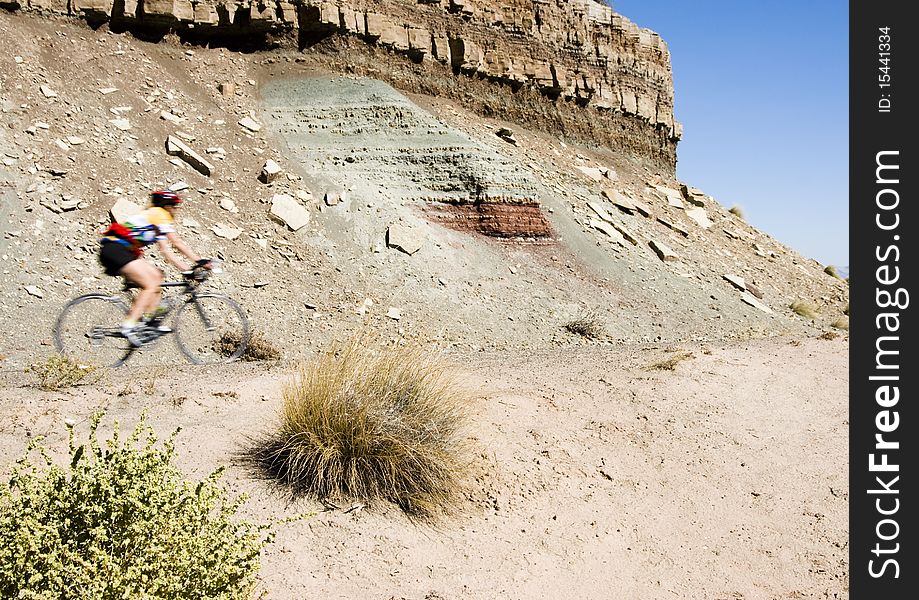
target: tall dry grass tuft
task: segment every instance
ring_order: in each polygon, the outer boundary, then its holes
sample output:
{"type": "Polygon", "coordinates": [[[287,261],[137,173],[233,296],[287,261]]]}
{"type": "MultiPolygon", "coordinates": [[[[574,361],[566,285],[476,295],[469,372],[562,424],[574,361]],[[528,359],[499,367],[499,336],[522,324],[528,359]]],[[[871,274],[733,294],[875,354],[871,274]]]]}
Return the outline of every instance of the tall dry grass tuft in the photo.
{"type": "Polygon", "coordinates": [[[824,270],[825,273],[834,278],[838,279],[842,279],[835,266],[829,264],[824,270]]]}
{"type": "Polygon", "coordinates": [[[789,307],[792,311],[801,316],[810,319],[814,319],[818,317],[818,309],[814,304],[803,300],[799,300],[791,303],[789,307]]]}
{"type": "Polygon", "coordinates": [[[345,342],[336,344],[312,362],[302,365],[284,388],[280,427],[256,444],[247,457],[264,474],[288,489],[292,494],[331,500],[348,498],[369,501],[383,499],[394,502],[411,515],[426,517],[449,511],[457,497],[469,454],[464,428],[470,406],[471,393],[459,387],[452,369],[435,355],[420,348],[386,347],[362,333],[345,342]]]}
{"type": "Polygon", "coordinates": [[[745,216],[743,210],[740,206],[734,205],[727,211],[742,220],[745,220],[745,216]]]}

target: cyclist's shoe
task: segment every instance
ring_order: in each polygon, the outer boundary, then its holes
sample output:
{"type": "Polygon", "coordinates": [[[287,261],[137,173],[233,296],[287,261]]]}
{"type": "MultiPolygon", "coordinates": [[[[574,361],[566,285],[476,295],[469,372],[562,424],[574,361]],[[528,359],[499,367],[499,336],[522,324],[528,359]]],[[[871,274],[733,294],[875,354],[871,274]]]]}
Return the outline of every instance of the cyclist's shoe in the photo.
{"type": "Polygon", "coordinates": [[[139,324],[133,326],[121,325],[121,335],[128,340],[128,341],[133,347],[138,348],[143,345],[143,341],[139,334],[144,330],[144,325],[139,324]]]}
{"type": "Polygon", "coordinates": [[[162,323],[159,318],[153,318],[146,322],[147,327],[155,331],[159,334],[165,334],[170,333],[174,330],[166,325],[162,323]]]}

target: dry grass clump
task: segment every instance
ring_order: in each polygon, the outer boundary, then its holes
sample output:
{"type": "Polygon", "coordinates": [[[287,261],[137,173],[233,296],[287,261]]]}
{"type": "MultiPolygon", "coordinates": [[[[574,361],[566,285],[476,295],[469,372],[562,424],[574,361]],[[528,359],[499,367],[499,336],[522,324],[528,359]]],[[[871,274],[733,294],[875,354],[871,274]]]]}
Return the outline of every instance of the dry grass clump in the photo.
{"type": "Polygon", "coordinates": [[[564,324],[564,329],[571,333],[590,339],[597,339],[602,338],[605,334],[604,325],[602,320],[596,311],[589,311],[564,324]]]}
{"type": "Polygon", "coordinates": [[[468,416],[470,394],[456,385],[451,369],[434,355],[419,348],[385,347],[361,334],[344,343],[337,343],[313,361],[303,365],[284,389],[280,428],[255,444],[245,457],[262,473],[297,495],[330,500],[350,498],[368,501],[383,499],[396,503],[410,515],[429,517],[454,505],[467,462],[467,442],[462,430],[468,416]]]}
{"type": "Polygon", "coordinates": [[[817,337],[822,340],[833,340],[839,337],[838,333],[834,331],[827,331],[823,333],[817,337]]]}
{"type": "Polygon", "coordinates": [[[694,357],[693,352],[682,350],[674,350],[672,356],[661,361],[648,365],[647,369],[652,370],[674,370],[679,363],[694,357]]]}
{"type": "MultiPolygon", "coordinates": [[[[259,331],[252,331],[247,345],[240,357],[241,360],[253,362],[258,361],[273,361],[281,359],[281,351],[259,331]]],[[[232,355],[239,346],[241,339],[237,332],[223,332],[217,343],[220,352],[226,356],[232,355]]]]}
{"type": "Polygon", "coordinates": [[[745,217],[741,207],[735,205],[728,210],[728,212],[745,221],[745,217]]]}
{"type": "Polygon", "coordinates": [[[837,329],[840,329],[848,331],[849,329],[849,321],[848,317],[839,317],[831,323],[831,326],[837,329]]]}
{"type": "Polygon", "coordinates": [[[789,307],[792,311],[799,315],[809,319],[815,319],[818,315],[818,309],[811,303],[803,300],[799,300],[791,303],[789,307]]]}
{"type": "MultiPolygon", "coordinates": [[[[32,373],[38,377],[38,386],[42,389],[48,391],[55,391],[76,385],[98,370],[96,366],[81,363],[72,359],[55,353],[43,361],[30,364],[25,371],[32,373]]],[[[102,373],[97,373],[86,383],[95,383],[102,373]]]]}
{"type": "Polygon", "coordinates": [[[824,272],[832,277],[839,279],[842,279],[837,270],[835,266],[829,264],[824,270],[824,272]]]}

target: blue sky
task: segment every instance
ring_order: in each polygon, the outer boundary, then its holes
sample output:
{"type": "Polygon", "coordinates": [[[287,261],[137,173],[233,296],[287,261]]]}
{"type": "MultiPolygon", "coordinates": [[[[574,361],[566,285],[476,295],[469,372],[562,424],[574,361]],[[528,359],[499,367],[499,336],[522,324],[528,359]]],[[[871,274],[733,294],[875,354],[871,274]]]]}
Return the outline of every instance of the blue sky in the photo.
{"type": "Polygon", "coordinates": [[[675,92],[675,116],[683,124],[683,137],[677,148],[677,177],[701,189],[726,207],[740,205],[748,222],[803,255],[841,268],[849,265],[848,174],[848,3],[825,0],[754,2],[718,0],[612,0],[614,10],[640,26],[657,31],[670,48],[675,92]]]}

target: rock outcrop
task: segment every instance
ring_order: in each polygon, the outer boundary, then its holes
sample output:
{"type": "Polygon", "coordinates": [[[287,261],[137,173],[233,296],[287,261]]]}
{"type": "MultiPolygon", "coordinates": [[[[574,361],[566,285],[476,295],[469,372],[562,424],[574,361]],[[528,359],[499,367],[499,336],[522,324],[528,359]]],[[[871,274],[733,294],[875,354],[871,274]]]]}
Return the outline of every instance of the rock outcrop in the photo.
{"type": "Polygon", "coordinates": [[[258,40],[270,35],[295,34],[301,49],[334,35],[354,36],[429,66],[439,64],[457,76],[482,78],[509,86],[513,92],[527,86],[552,101],[565,102],[602,113],[606,122],[593,129],[608,130],[599,140],[673,170],[681,127],[673,118],[673,91],[669,51],[664,41],[654,32],[639,27],[597,0],[389,0],[299,0],[287,1],[209,0],[23,0],[5,5],[33,11],[54,12],[81,17],[94,24],[109,22],[112,27],[157,36],[173,33],[195,42],[222,43],[232,39],[258,40]]]}

